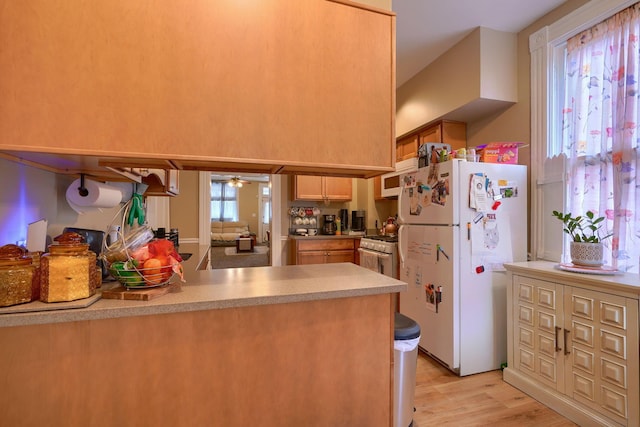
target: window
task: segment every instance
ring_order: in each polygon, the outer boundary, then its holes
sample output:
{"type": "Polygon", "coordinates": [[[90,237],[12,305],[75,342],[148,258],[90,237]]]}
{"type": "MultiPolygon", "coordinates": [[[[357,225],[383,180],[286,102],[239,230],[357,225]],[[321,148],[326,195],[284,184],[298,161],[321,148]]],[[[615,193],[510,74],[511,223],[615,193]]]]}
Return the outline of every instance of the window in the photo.
{"type": "Polygon", "coordinates": [[[229,186],[226,182],[211,180],[211,221],[238,221],[238,208],[238,187],[229,186]]]}
{"type": "Polygon", "coordinates": [[[615,233],[609,241],[609,264],[625,270],[638,271],[638,229],[633,212],[638,212],[635,191],[638,166],[636,147],[638,115],[637,98],[640,56],[638,52],[640,25],[631,23],[635,7],[617,14],[637,1],[604,0],[599,2],[590,2],[556,23],[532,35],[530,39],[532,75],[532,143],[537,148],[532,154],[532,179],[538,190],[532,200],[533,210],[532,245],[535,257],[559,261],[562,251],[561,224],[550,217],[552,209],[580,213],[590,209],[607,218],[607,231],[615,233]],[[628,22],[619,26],[618,35],[612,37],[609,32],[620,20],[628,22]],[[615,20],[599,24],[615,15],[615,20]],[[621,55],[608,55],[614,51],[621,55]]]}

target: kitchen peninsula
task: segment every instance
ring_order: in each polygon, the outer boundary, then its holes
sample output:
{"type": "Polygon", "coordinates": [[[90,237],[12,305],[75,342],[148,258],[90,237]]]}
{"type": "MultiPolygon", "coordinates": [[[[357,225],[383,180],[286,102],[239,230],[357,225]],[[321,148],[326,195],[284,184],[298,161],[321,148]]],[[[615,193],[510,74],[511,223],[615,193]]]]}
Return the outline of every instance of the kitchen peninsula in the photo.
{"type": "Polygon", "coordinates": [[[40,425],[300,425],[348,425],[389,426],[393,411],[393,316],[390,294],[406,289],[406,284],[349,263],[198,271],[199,256],[185,263],[187,283],[178,291],[147,302],[100,299],[88,308],[0,315],[0,362],[4,372],[0,384],[3,396],[0,410],[7,425],[35,426],[40,425]]]}

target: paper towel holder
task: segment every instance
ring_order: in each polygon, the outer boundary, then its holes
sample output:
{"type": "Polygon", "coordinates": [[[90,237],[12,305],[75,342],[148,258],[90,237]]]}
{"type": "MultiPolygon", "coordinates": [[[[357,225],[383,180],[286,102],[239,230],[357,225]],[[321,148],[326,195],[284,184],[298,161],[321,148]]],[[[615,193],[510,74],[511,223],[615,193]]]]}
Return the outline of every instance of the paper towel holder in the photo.
{"type": "Polygon", "coordinates": [[[80,196],[83,197],[87,197],[89,193],[89,192],[85,186],[85,180],[84,182],[85,176],[85,175],[81,173],[80,176],[80,187],[77,188],[80,196]]]}

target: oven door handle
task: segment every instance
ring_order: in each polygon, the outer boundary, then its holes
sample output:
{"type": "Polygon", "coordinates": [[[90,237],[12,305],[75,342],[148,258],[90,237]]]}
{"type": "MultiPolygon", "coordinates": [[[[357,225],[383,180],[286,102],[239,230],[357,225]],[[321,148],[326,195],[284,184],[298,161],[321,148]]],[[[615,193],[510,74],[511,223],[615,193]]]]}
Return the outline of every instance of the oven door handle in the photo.
{"type": "Polygon", "coordinates": [[[386,259],[390,257],[391,256],[390,254],[378,252],[370,250],[363,248],[358,248],[358,251],[361,253],[366,253],[377,256],[378,258],[382,258],[386,259]]]}

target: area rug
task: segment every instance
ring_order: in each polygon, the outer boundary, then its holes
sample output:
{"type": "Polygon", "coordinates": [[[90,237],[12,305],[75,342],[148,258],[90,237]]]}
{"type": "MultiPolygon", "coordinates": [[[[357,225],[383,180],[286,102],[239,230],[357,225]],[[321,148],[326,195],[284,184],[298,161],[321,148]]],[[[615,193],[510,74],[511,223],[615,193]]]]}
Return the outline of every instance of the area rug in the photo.
{"type": "Polygon", "coordinates": [[[234,247],[225,247],[224,251],[226,256],[246,255],[261,254],[265,254],[267,253],[269,248],[266,246],[255,246],[253,252],[241,251],[243,252],[237,252],[235,245],[234,247]]]}
{"type": "Polygon", "coordinates": [[[216,269],[250,267],[267,266],[271,264],[270,258],[269,247],[265,245],[254,246],[254,252],[243,252],[236,254],[235,246],[231,247],[211,247],[211,268],[216,269]],[[230,255],[226,255],[228,251],[230,255]]]}

